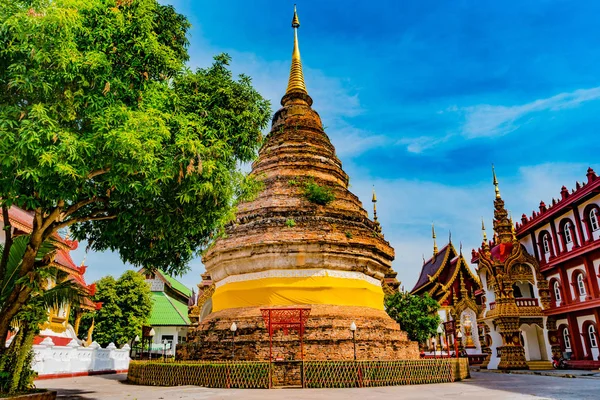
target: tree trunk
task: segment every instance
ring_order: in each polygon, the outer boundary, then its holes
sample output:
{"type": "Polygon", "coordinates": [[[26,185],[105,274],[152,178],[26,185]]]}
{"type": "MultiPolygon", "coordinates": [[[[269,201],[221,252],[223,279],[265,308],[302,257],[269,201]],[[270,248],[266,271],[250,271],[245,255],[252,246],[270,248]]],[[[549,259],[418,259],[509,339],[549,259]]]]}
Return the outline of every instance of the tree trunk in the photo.
{"type": "Polygon", "coordinates": [[[22,378],[22,373],[25,368],[30,368],[30,365],[25,365],[29,358],[28,356],[33,344],[33,340],[35,336],[35,330],[26,324],[24,325],[20,345],[17,351],[17,356],[13,371],[12,370],[11,383],[9,389],[9,393],[14,393],[26,389],[20,385],[22,378]]]}
{"type": "Polygon", "coordinates": [[[5,278],[5,274],[11,248],[13,240],[12,233],[12,226],[10,225],[10,221],[8,212],[8,208],[6,205],[2,205],[2,217],[4,226],[5,238],[4,249],[0,261],[0,282],[5,278]]]}
{"type": "MultiPolygon", "coordinates": [[[[0,316],[0,355],[4,354],[6,350],[5,345],[12,320],[21,308],[28,301],[31,289],[22,285],[16,285],[6,301],[2,306],[2,312],[0,316]]],[[[37,254],[43,242],[44,234],[37,225],[34,218],[34,224],[32,233],[20,266],[18,274],[19,278],[24,277],[34,270],[35,260],[37,254]]]]}

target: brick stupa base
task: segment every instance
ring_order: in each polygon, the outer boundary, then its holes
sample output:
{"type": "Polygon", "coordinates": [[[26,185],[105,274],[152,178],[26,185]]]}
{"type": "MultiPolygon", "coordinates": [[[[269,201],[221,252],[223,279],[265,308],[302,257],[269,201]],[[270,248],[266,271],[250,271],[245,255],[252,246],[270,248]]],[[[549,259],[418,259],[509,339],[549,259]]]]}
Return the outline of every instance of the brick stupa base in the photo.
{"type": "MultiPolygon", "coordinates": [[[[303,340],[305,360],[352,360],[354,356],[354,349],[350,325],[354,321],[357,327],[356,334],[356,344],[357,358],[363,360],[384,360],[419,359],[418,343],[409,341],[405,332],[401,331],[399,325],[383,311],[364,307],[357,307],[322,305],[310,305],[311,309],[303,340]]],[[[235,344],[235,360],[260,361],[269,359],[269,336],[259,308],[251,307],[222,310],[212,314],[203,321],[199,325],[188,338],[190,342],[185,346],[178,346],[178,358],[197,360],[231,360],[233,356],[231,324],[236,322],[235,344]]],[[[296,331],[289,331],[286,336],[281,329],[273,334],[273,359],[294,360],[301,360],[299,336],[296,331]]]]}

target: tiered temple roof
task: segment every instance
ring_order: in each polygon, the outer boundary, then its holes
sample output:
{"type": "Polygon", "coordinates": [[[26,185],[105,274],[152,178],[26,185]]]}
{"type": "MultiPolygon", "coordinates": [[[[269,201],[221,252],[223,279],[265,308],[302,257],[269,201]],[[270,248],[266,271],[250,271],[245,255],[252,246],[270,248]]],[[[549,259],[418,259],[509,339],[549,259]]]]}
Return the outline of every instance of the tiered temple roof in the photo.
{"type": "Polygon", "coordinates": [[[481,284],[477,276],[472,272],[465,259],[462,253],[457,252],[452,243],[450,242],[423,264],[420,276],[415,286],[411,291],[412,294],[419,295],[428,293],[443,306],[453,306],[454,302],[461,299],[466,296],[475,299],[475,292],[481,289],[481,284]]]}

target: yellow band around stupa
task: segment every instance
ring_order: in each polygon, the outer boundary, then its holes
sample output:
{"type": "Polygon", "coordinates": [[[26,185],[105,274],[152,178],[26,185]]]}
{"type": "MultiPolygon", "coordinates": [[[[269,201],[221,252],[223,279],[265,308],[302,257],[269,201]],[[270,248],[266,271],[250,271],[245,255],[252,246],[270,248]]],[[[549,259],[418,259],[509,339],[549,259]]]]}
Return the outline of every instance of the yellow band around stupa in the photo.
{"type": "Polygon", "coordinates": [[[357,279],[334,276],[327,274],[315,274],[308,276],[285,276],[246,280],[237,280],[218,285],[212,297],[213,307],[213,312],[225,309],[247,307],[264,307],[321,304],[344,306],[359,306],[382,310],[384,294],[380,284],[373,284],[372,279],[357,279]]]}

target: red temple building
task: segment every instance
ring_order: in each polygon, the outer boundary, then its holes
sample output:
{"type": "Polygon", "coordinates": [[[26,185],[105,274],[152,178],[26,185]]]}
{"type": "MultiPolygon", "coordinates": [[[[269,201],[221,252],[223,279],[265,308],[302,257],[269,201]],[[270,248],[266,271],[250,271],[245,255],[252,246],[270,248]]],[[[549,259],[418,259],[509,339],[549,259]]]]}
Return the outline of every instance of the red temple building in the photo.
{"type": "MultiPolygon", "coordinates": [[[[465,349],[468,354],[482,354],[483,335],[480,339],[480,334],[477,324],[477,320],[481,310],[481,297],[476,294],[481,291],[481,285],[479,279],[471,270],[461,251],[457,251],[451,241],[439,250],[435,241],[435,232],[432,227],[434,243],[433,257],[423,263],[421,273],[415,287],[411,290],[411,294],[420,295],[427,293],[440,304],[439,314],[442,322],[455,321],[456,330],[461,332],[462,339],[458,339],[461,349],[465,349]]],[[[427,344],[427,350],[432,351],[451,352],[455,350],[454,337],[443,333],[437,338],[432,338],[427,344]]]]}
{"type": "Polygon", "coordinates": [[[600,322],[600,270],[600,180],[593,169],[589,168],[584,183],[577,182],[574,189],[570,191],[563,185],[558,199],[554,199],[547,205],[542,201],[539,206],[539,211],[534,211],[530,217],[523,214],[521,222],[516,224],[516,235],[520,242],[539,263],[541,272],[549,284],[551,300],[549,308],[544,310],[544,315],[555,322],[560,350],[572,360],[571,365],[600,366],[600,359],[598,329],[600,322]]]}

